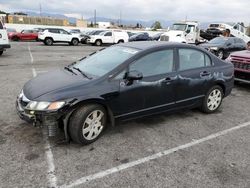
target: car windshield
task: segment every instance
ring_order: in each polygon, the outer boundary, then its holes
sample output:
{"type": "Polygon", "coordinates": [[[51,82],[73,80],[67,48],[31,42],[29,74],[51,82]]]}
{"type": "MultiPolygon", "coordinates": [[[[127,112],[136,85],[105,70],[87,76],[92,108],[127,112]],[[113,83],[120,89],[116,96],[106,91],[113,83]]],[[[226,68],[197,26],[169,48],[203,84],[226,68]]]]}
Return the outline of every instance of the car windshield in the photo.
{"type": "Polygon", "coordinates": [[[186,24],[174,24],[171,29],[174,30],[176,30],[185,31],[187,26],[186,24]]]}
{"type": "Polygon", "coordinates": [[[93,75],[99,77],[104,75],[112,70],[118,66],[131,57],[139,51],[138,49],[131,48],[118,46],[114,46],[105,49],[85,58],[78,63],[74,65],[75,68],[79,68],[82,71],[88,74],[93,75]]]}
{"type": "Polygon", "coordinates": [[[228,42],[228,38],[224,37],[218,37],[216,38],[215,38],[209,41],[208,43],[211,44],[225,44],[226,42],[227,40],[228,42]]]}

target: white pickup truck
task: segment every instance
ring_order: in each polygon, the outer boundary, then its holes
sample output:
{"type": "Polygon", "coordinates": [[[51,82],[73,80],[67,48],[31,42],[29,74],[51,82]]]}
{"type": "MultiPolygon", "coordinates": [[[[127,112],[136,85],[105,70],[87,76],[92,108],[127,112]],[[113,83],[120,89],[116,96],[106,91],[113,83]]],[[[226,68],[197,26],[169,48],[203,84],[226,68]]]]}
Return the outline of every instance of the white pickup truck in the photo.
{"type": "Polygon", "coordinates": [[[199,40],[200,42],[200,33],[199,24],[198,22],[190,21],[184,21],[182,22],[178,22],[173,24],[169,31],[166,32],[161,35],[160,40],[161,41],[167,41],[184,43],[188,43],[193,44],[198,42],[199,40]]]}
{"type": "Polygon", "coordinates": [[[10,48],[10,46],[7,33],[6,29],[3,27],[3,24],[0,19],[0,55],[2,55],[4,50],[7,48],[10,48]]]}
{"type": "Polygon", "coordinates": [[[101,46],[103,44],[112,44],[119,43],[128,42],[129,37],[127,33],[128,32],[117,30],[114,30],[110,31],[105,31],[101,33],[98,35],[92,35],[91,34],[90,39],[87,40],[87,43],[94,44],[97,46],[101,46]]]}

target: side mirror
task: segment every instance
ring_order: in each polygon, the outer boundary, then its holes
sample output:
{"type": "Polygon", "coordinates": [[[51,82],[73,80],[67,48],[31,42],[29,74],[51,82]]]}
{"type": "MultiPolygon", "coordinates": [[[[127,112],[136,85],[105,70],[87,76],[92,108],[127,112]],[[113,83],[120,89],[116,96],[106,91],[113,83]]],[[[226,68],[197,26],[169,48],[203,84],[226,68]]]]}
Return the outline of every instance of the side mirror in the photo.
{"type": "Polygon", "coordinates": [[[125,74],[125,79],[129,80],[127,81],[141,80],[143,77],[142,73],[138,71],[134,70],[130,71],[125,74]]]}

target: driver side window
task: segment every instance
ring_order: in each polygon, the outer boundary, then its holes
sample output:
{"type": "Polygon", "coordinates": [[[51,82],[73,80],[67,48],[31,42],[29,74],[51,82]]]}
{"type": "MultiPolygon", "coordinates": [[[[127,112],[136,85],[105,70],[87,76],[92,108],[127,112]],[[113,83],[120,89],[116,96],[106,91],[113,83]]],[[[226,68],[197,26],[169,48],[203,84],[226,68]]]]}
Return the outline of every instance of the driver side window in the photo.
{"type": "Polygon", "coordinates": [[[147,77],[152,76],[169,73],[173,71],[174,64],[173,59],[173,50],[171,50],[167,49],[169,50],[164,50],[158,51],[148,54],[131,64],[129,69],[130,71],[135,70],[141,72],[143,75],[143,77],[147,77]]]}

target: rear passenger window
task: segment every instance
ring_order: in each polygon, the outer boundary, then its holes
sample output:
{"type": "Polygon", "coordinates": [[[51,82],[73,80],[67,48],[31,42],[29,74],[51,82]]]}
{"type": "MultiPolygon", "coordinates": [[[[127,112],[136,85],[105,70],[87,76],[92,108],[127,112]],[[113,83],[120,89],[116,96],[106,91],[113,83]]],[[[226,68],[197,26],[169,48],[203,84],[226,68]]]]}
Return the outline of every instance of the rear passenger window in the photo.
{"type": "Polygon", "coordinates": [[[213,65],[212,64],[210,57],[206,54],[200,51],[192,49],[179,49],[179,70],[186,70],[203,67],[209,66],[213,65]]]}
{"type": "Polygon", "coordinates": [[[130,70],[136,70],[142,73],[144,77],[152,76],[169,73],[173,71],[174,62],[173,59],[173,50],[160,50],[162,51],[153,52],[141,58],[132,64],[130,66],[130,70]]]}
{"type": "Polygon", "coordinates": [[[54,33],[59,33],[59,30],[57,29],[49,29],[49,32],[54,33]]]}

